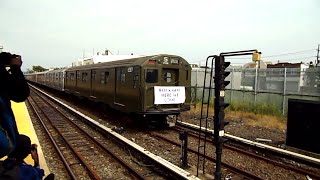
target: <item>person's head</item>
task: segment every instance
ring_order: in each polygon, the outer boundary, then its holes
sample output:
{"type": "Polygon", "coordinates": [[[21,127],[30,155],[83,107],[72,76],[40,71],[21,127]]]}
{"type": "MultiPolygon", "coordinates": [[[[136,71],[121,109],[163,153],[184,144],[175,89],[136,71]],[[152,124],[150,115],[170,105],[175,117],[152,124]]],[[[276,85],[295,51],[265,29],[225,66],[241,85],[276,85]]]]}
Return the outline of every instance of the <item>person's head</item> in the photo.
{"type": "Polygon", "coordinates": [[[21,56],[20,55],[12,54],[8,52],[1,52],[0,55],[0,67],[4,67],[8,66],[15,65],[21,66],[22,62],[21,60],[21,56]]]}
{"type": "Polygon", "coordinates": [[[7,156],[10,158],[14,158],[18,160],[22,160],[28,156],[31,152],[31,141],[29,137],[25,135],[20,134],[17,138],[16,148],[7,156]]]}

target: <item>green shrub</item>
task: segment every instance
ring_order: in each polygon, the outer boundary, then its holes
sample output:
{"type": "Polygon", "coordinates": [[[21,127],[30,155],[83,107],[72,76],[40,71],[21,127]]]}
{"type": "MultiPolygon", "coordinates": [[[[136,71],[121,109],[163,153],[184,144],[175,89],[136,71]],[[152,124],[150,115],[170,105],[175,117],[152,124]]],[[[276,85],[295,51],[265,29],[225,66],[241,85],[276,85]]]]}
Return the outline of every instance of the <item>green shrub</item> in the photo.
{"type": "Polygon", "coordinates": [[[251,102],[232,102],[228,108],[226,108],[226,111],[237,111],[248,112],[252,112],[256,114],[267,115],[282,116],[282,112],[276,106],[276,105],[268,103],[257,103],[255,104],[251,102]]]}
{"type": "MultiPolygon", "coordinates": [[[[234,101],[225,109],[227,112],[230,111],[250,112],[257,114],[264,115],[270,115],[279,116],[279,117],[283,116],[281,110],[277,108],[278,107],[274,104],[268,103],[258,103],[254,104],[253,102],[245,101],[234,101]]],[[[214,97],[210,98],[210,108],[213,108],[214,106],[214,102],[213,98],[214,97]]],[[[200,107],[201,107],[201,99],[197,99],[197,106],[200,107]]]]}

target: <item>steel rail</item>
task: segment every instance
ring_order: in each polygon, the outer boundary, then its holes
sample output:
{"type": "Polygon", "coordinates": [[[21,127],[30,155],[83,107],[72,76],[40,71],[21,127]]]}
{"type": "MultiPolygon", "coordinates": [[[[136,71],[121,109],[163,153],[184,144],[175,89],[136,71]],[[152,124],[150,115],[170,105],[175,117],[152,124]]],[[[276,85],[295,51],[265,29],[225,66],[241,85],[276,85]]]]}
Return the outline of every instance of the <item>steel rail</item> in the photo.
{"type": "MultiPolygon", "coordinates": [[[[76,149],[72,147],[72,146],[68,141],[63,135],[63,134],[52,122],[50,117],[48,117],[47,113],[43,111],[43,110],[40,105],[37,104],[36,101],[34,101],[39,107],[40,110],[44,115],[51,123],[52,124],[54,129],[58,132],[60,136],[72,151],[76,156],[78,159],[85,167],[89,173],[90,176],[94,179],[100,180],[101,178],[96,172],[96,171],[91,168],[90,167],[90,166],[81,155],[82,154],[78,153],[76,149]]],[[[35,93],[46,103],[48,103],[36,92],[35,93]]],[[[53,107],[52,107],[52,109],[57,109],[53,107]]]]}
{"type": "MultiPolygon", "coordinates": [[[[70,123],[80,131],[84,134],[93,142],[97,145],[103,150],[109,154],[109,155],[115,159],[122,165],[138,179],[145,179],[143,176],[132,167],[120,158],[114,153],[110,151],[107,147],[98,141],[97,141],[93,135],[91,135],[84,130],[78,125],[74,122],[60,110],[56,108],[54,109],[62,116],[66,119],[67,119],[69,123],[70,123]]],[[[45,102],[49,105],[53,107],[54,107],[53,105],[47,102],[45,102]]],[[[82,117],[78,117],[81,118],[82,120],[82,117]]]]}
{"type": "MultiPolygon", "coordinates": [[[[58,103],[62,106],[69,109],[71,112],[77,114],[77,115],[82,117],[96,128],[106,133],[117,140],[118,140],[134,150],[139,153],[144,155],[148,160],[152,161],[158,165],[163,167],[164,168],[169,172],[176,177],[180,179],[189,179],[191,180],[196,179],[198,180],[199,178],[173,164],[156,155],[153,154],[147,150],[133,142],[122,136],[111,129],[103,125],[89,117],[85,115],[55,98],[50,96],[48,96],[49,98],[58,103]]],[[[40,90],[39,91],[46,95],[48,94],[40,90]]],[[[39,89],[35,87],[31,85],[29,85],[36,89],[39,89]]]]}
{"type": "MultiPolygon", "coordinates": [[[[257,155],[258,154],[251,153],[242,149],[234,147],[230,145],[226,144],[224,144],[224,147],[231,150],[236,151],[249,156],[262,160],[268,163],[270,163],[277,166],[281,167],[285,169],[291,170],[300,174],[308,174],[311,178],[320,179],[320,175],[310,171],[303,169],[294,167],[293,165],[283,164],[277,161],[261,156],[257,155]]],[[[195,133],[199,130],[192,127],[193,130],[196,130],[195,133]]],[[[197,137],[196,135],[192,135],[191,133],[191,136],[197,137]]],[[[263,149],[264,151],[270,149],[263,149]]],[[[185,129],[185,126],[181,126],[184,127],[185,129]]],[[[253,146],[256,147],[258,146],[253,146]]],[[[177,127],[179,127],[178,125],[177,127]]],[[[239,142],[238,140],[237,142],[239,142]]],[[[271,152],[273,152],[272,150],[271,152]]]]}
{"type": "Polygon", "coordinates": [[[49,131],[45,125],[42,119],[36,110],[34,106],[31,102],[31,98],[29,95],[28,100],[28,102],[32,108],[32,110],[36,115],[41,124],[44,129],[46,133],[46,134],[50,140],[55,149],[62,161],[66,168],[68,173],[72,179],[76,180],[77,179],[71,168],[64,157],[62,153],[58,147],[58,146],[51,135],[49,131]]]}
{"type": "MultiPolygon", "coordinates": [[[[307,161],[319,166],[320,164],[320,159],[297,153],[282,149],[271,146],[256,142],[243,138],[235,136],[225,133],[224,136],[229,139],[242,142],[246,144],[258,147],[264,149],[268,149],[268,150],[276,152],[280,154],[286,155],[302,160],[307,161]]],[[[179,125],[192,127],[196,129],[198,129],[200,128],[196,125],[183,122],[176,122],[176,125],[179,125]]],[[[213,133],[213,130],[211,130],[207,129],[208,132],[213,133]]],[[[204,128],[201,129],[204,130],[204,128]]]]}
{"type": "MultiPolygon", "coordinates": [[[[261,178],[255,175],[251,174],[248,172],[244,171],[229,164],[222,162],[222,166],[223,166],[233,172],[239,175],[241,175],[247,178],[255,180],[261,180],[264,178],[261,178]]],[[[150,135],[161,139],[171,144],[178,146],[182,145],[181,144],[158,134],[153,133],[149,133],[150,135]]],[[[210,160],[211,161],[215,163],[217,161],[214,158],[207,155],[205,155],[205,158],[210,160]]],[[[197,154],[197,150],[193,149],[192,149],[188,147],[188,151],[193,152],[191,153],[197,154]]]]}

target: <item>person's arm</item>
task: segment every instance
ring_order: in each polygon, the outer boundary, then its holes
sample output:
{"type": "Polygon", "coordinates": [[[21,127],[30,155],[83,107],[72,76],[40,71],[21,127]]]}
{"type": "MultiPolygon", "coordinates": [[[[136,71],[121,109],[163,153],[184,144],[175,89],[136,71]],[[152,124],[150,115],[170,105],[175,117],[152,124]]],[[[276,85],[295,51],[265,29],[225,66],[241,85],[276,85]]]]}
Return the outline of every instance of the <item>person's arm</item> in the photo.
{"type": "Polygon", "coordinates": [[[37,173],[35,180],[36,179],[42,179],[42,178],[44,175],[44,170],[40,168],[39,159],[37,151],[37,146],[36,144],[32,144],[31,147],[31,154],[32,158],[34,161],[34,166],[33,166],[35,169],[37,173]]]}
{"type": "Polygon", "coordinates": [[[9,99],[14,101],[17,102],[22,102],[26,100],[30,93],[30,89],[20,68],[22,64],[22,61],[20,56],[16,56],[16,57],[11,59],[10,64],[9,63],[10,67],[9,73],[10,72],[9,78],[7,83],[9,83],[5,85],[8,86],[8,95],[9,99]]]}
{"type": "Polygon", "coordinates": [[[31,154],[32,158],[34,161],[34,167],[40,168],[39,161],[39,159],[37,151],[37,145],[36,144],[32,144],[31,150],[31,154]]]}

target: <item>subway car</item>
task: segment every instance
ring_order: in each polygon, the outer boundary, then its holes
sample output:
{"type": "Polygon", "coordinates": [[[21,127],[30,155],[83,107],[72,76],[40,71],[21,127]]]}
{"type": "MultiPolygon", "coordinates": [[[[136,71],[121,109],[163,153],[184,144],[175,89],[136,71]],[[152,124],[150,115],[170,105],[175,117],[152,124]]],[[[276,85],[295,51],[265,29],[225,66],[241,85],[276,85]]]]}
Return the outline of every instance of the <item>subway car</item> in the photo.
{"type": "Polygon", "coordinates": [[[33,82],[68,93],[87,98],[93,101],[103,103],[113,108],[126,113],[134,114],[152,118],[156,117],[160,118],[170,115],[177,115],[184,111],[190,110],[191,96],[191,66],[184,58],[175,55],[161,54],[126,59],[72,67],[25,75],[28,81],[33,82]]]}

